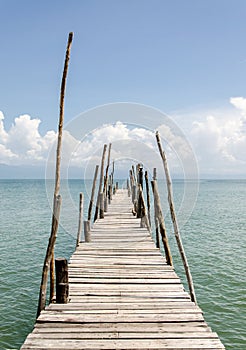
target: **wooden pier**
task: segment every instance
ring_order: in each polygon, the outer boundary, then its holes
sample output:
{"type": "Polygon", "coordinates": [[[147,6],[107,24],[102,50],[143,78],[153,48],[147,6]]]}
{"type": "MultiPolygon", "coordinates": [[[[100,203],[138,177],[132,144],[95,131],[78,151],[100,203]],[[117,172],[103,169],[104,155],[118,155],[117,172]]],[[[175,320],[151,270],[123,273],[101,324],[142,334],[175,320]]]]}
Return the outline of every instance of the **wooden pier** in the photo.
{"type": "Polygon", "coordinates": [[[65,304],[50,304],[40,315],[37,320],[33,331],[27,338],[21,349],[54,349],[58,350],[79,349],[224,349],[223,345],[216,334],[208,326],[203,317],[202,310],[192,302],[188,293],[184,289],[172,266],[169,266],[152,239],[147,229],[140,227],[140,221],[132,213],[132,203],[126,190],[118,190],[114,196],[103,219],[98,219],[91,230],[91,243],[80,243],[70,260],[69,267],[69,302],[65,304]]]}

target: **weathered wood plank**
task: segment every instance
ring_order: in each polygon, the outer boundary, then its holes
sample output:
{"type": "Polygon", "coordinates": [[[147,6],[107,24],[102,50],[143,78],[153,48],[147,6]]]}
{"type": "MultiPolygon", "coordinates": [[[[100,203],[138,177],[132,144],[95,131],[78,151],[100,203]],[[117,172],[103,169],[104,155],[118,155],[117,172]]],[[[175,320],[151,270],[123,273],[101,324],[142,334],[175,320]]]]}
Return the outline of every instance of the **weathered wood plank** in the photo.
{"type": "Polygon", "coordinates": [[[54,339],[50,340],[46,339],[37,339],[27,338],[26,343],[26,350],[35,348],[40,350],[43,349],[67,349],[65,350],[72,349],[76,350],[79,349],[109,349],[107,350],[116,349],[183,349],[224,349],[219,340],[217,339],[182,339],[182,341],[179,339],[155,339],[155,341],[152,339],[144,339],[130,340],[122,339],[92,340],[72,340],[54,339]]]}
{"type": "Polygon", "coordinates": [[[124,322],[129,322],[127,323],[136,322],[142,322],[140,323],[149,322],[187,322],[200,321],[204,320],[201,313],[183,313],[177,314],[173,313],[165,314],[149,314],[143,313],[129,314],[125,314],[122,312],[114,313],[110,313],[110,317],[105,317],[105,315],[99,313],[95,315],[96,314],[82,314],[70,313],[72,314],[61,313],[53,312],[55,313],[44,311],[46,312],[41,312],[41,314],[37,320],[37,322],[63,322],[70,323],[68,322],[77,323],[89,323],[108,322],[124,322]]]}
{"type": "Polygon", "coordinates": [[[196,321],[192,322],[187,322],[167,323],[155,322],[149,323],[145,322],[143,327],[142,323],[125,323],[121,322],[117,323],[88,323],[84,324],[59,322],[59,323],[54,322],[44,323],[36,323],[34,331],[37,329],[41,332],[49,332],[52,328],[59,332],[64,332],[66,328],[70,332],[116,332],[136,332],[141,333],[146,332],[146,328],[151,332],[162,332],[166,333],[173,332],[210,332],[211,330],[204,321],[197,322],[196,321]]]}
{"type": "MultiPolygon", "coordinates": [[[[105,332],[101,333],[91,332],[88,333],[84,332],[69,332],[65,332],[63,327],[62,338],[65,339],[111,339],[172,339],[218,339],[217,333],[211,332],[176,332],[148,332],[144,331],[140,332],[105,332]]],[[[40,332],[36,329],[29,337],[29,339],[60,339],[61,335],[55,328],[49,330],[49,332],[40,332]]]]}

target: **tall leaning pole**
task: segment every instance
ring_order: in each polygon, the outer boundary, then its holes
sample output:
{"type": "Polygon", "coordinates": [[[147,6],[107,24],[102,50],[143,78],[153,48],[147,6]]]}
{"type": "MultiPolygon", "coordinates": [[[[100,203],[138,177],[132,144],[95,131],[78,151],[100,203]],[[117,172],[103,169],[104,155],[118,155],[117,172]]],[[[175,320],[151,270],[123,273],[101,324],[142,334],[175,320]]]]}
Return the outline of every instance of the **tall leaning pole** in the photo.
{"type": "Polygon", "coordinates": [[[59,223],[59,219],[61,203],[61,196],[59,195],[60,187],[60,174],[61,156],[62,136],[64,116],[64,105],[65,93],[66,81],[70,56],[71,45],[73,38],[73,34],[74,33],[70,32],[68,38],[66,53],[63,72],[61,84],[60,95],[60,108],[58,129],[58,133],[56,157],[55,184],[53,202],[53,208],[52,219],[51,232],[44,262],[40,287],[39,299],[37,313],[37,317],[40,315],[41,311],[45,308],[47,288],[48,276],[50,270],[50,301],[54,301],[55,289],[55,272],[54,253],[54,249],[59,223]]]}

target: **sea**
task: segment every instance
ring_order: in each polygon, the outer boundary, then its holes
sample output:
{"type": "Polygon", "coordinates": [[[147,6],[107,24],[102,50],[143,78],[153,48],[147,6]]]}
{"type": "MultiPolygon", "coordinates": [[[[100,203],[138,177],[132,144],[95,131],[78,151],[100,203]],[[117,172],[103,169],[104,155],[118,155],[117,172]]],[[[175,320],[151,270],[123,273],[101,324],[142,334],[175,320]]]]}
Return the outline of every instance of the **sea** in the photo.
{"type": "MultiPolygon", "coordinates": [[[[174,199],[183,243],[193,279],[198,304],[203,310],[205,319],[213,331],[217,332],[226,349],[246,349],[246,195],[246,180],[211,180],[189,181],[173,180],[174,199]]],[[[36,315],[42,268],[51,226],[51,207],[54,184],[52,180],[0,180],[0,317],[0,350],[19,349],[28,334],[32,331],[36,315]]],[[[63,180],[61,183],[62,207],[55,254],[69,259],[75,248],[78,225],[79,192],[84,194],[84,214],[86,218],[92,182],[88,180],[63,180]]],[[[185,274],[179,256],[168,209],[165,180],[159,180],[158,185],[162,201],[168,235],[176,271],[187,289],[185,274]]],[[[120,187],[125,185],[125,181],[118,180],[120,187]]]]}

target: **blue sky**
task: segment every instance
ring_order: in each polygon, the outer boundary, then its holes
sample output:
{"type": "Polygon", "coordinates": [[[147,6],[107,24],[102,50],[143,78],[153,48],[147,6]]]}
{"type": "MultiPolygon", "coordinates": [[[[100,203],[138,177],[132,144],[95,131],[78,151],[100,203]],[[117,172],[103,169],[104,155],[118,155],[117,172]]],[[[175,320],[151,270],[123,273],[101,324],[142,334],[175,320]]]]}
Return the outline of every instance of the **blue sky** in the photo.
{"type": "Polygon", "coordinates": [[[235,158],[235,152],[241,154],[245,135],[244,121],[245,115],[246,79],[246,2],[239,0],[186,0],[98,1],[80,0],[62,1],[0,0],[1,19],[0,24],[1,41],[0,78],[0,109],[3,115],[2,122],[5,133],[0,141],[5,149],[5,156],[0,160],[1,164],[24,166],[21,161],[17,162],[14,156],[8,158],[9,151],[13,152],[14,135],[18,134],[15,119],[27,114],[30,118],[22,118],[19,124],[27,123],[41,137],[45,137],[47,132],[56,131],[59,107],[59,90],[64,58],[64,54],[68,33],[73,30],[74,36],[68,79],[65,111],[66,123],[85,110],[104,104],[119,102],[130,102],[150,105],[168,114],[184,132],[195,150],[201,174],[212,176],[236,176],[244,177],[245,159],[239,158],[240,166],[237,170],[226,172],[228,168],[236,169],[237,163],[228,163],[231,156],[235,158]],[[216,168],[217,158],[210,164],[211,154],[203,154],[207,144],[211,144],[211,138],[222,157],[220,167],[216,168]],[[40,119],[39,125],[29,121],[40,119]],[[11,142],[7,140],[8,134],[12,134],[11,142]],[[204,134],[209,128],[210,134],[204,134]]]}

